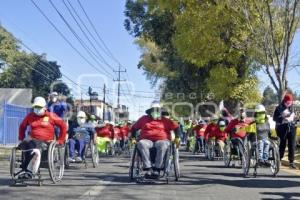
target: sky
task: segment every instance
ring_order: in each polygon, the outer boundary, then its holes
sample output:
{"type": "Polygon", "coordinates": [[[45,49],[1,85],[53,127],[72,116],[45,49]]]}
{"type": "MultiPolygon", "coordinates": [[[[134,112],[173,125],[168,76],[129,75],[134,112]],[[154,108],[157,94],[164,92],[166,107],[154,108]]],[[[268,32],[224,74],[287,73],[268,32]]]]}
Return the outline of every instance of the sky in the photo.
{"type": "MultiPolygon", "coordinates": [[[[36,53],[46,53],[48,60],[57,61],[61,68],[61,72],[77,83],[83,85],[82,89],[72,83],[68,80],[64,78],[63,79],[72,89],[74,96],[80,98],[82,92],[84,98],[88,98],[86,95],[87,91],[83,89],[87,89],[89,85],[93,87],[94,91],[99,93],[101,99],[103,96],[103,84],[106,83],[106,87],[110,90],[107,95],[107,100],[116,106],[117,98],[117,82],[113,82],[113,78],[118,79],[117,74],[112,71],[118,69],[118,63],[105,54],[97,45],[94,41],[90,38],[101,55],[106,61],[107,65],[93,60],[90,56],[75,38],[51,5],[49,1],[45,0],[41,1],[35,0],[36,3],[72,44],[77,49],[99,70],[96,70],[77,54],[46,20],[30,0],[1,0],[0,23],[17,38],[32,49],[36,53]],[[98,72],[103,70],[99,67],[99,63],[110,73],[109,77],[98,72]]],[[[121,82],[122,93],[131,94],[121,97],[120,103],[129,106],[131,119],[136,119],[150,104],[155,99],[147,97],[154,97],[155,90],[146,79],[142,70],[138,69],[137,66],[141,53],[138,48],[134,43],[134,39],[125,29],[123,24],[125,19],[124,13],[125,5],[125,1],[121,0],[81,0],[82,5],[89,16],[100,36],[113,55],[119,62],[122,66],[121,71],[126,69],[127,73],[121,73],[121,79],[127,79],[127,82],[121,82]]],[[[52,0],[54,4],[81,38],[85,38],[76,23],[72,18],[62,0],[52,0]]],[[[97,40],[100,45],[102,43],[98,39],[76,0],[70,0],[71,3],[85,22],[86,25],[97,40]]],[[[84,41],[89,44],[87,40],[84,41]]]]}
{"type": "MultiPolygon", "coordinates": [[[[68,80],[64,78],[63,79],[72,89],[74,96],[79,99],[83,92],[83,98],[89,98],[86,94],[88,86],[92,86],[95,92],[98,92],[102,99],[103,84],[106,83],[108,90],[107,100],[116,106],[116,96],[117,86],[111,77],[104,76],[98,72],[103,71],[99,66],[85,51],[53,8],[48,0],[35,0],[36,3],[79,52],[80,51],[98,70],[96,70],[77,54],[46,20],[32,3],[30,0],[1,0],[0,23],[17,38],[27,45],[36,53],[46,53],[48,60],[57,61],[61,68],[62,73],[81,85],[84,90],[77,87],[68,80]]],[[[146,79],[142,71],[137,68],[141,53],[137,46],[134,43],[134,39],[125,29],[123,24],[125,19],[124,13],[125,5],[125,0],[80,0],[82,4],[96,28],[101,38],[108,47],[114,56],[120,62],[122,66],[121,70],[127,69],[127,73],[121,73],[121,79],[127,79],[127,82],[122,82],[122,92],[131,94],[126,96],[121,96],[121,104],[129,105],[130,118],[135,119],[142,114],[154,99],[156,89],[151,87],[150,83],[146,79]]],[[[54,4],[82,39],[84,36],[68,12],[62,0],[52,0],[54,4]]],[[[105,59],[108,65],[100,63],[105,70],[114,75],[114,79],[118,78],[111,68],[118,70],[118,63],[109,57],[95,45],[99,52],[105,59]]],[[[300,85],[299,74],[296,70],[288,71],[289,85],[296,91],[300,91],[300,85]]],[[[299,62],[299,55],[300,34],[297,34],[294,43],[292,54],[294,57],[293,62],[299,62]]],[[[91,32],[94,33],[78,4],[77,0],[69,0],[74,7],[85,22],[91,32]]],[[[270,82],[267,76],[263,72],[258,72],[258,76],[260,80],[260,90],[262,91],[270,82]]]]}

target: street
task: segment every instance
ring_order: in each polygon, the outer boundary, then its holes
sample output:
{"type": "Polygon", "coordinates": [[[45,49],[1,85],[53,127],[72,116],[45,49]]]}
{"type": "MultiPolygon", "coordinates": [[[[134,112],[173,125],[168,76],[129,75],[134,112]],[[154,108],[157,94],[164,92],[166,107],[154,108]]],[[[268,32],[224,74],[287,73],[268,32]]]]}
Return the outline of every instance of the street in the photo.
{"type": "MultiPolygon", "coordinates": [[[[9,167],[8,162],[2,162],[0,166],[0,199],[73,199],[167,199],[179,200],[188,199],[207,199],[207,200],[220,199],[300,199],[300,175],[287,169],[282,169],[277,178],[271,177],[268,169],[259,169],[259,176],[256,178],[243,178],[240,173],[242,169],[232,168],[225,168],[222,161],[205,161],[202,155],[195,156],[185,152],[181,152],[181,157],[180,161],[182,177],[179,182],[170,182],[168,186],[165,181],[139,184],[129,182],[128,173],[129,159],[124,157],[108,158],[101,158],[99,167],[95,169],[91,168],[85,169],[83,165],[74,163],[72,168],[66,170],[63,181],[54,185],[49,180],[45,180],[44,185],[40,187],[33,184],[26,187],[22,186],[10,186],[9,167]]],[[[47,172],[44,168],[45,173],[44,178],[48,178],[47,172]]]]}

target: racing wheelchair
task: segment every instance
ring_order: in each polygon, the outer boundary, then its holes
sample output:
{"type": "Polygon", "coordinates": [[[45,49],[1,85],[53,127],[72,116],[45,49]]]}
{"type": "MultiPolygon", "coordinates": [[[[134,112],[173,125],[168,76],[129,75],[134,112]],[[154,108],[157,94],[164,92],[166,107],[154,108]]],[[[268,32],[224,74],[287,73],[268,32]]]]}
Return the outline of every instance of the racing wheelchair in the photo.
{"type": "MultiPolygon", "coordinates": [[[[83,138],[84,140],[84,147],[83,152],[82,161],[78,162],[75,161],[75,163],[84,163],[85,167],[88,168],[90,162],[94,169],[95,168],[98,166],[99,162],[99,154],[98,150],[94,141],[94,134],[89,133],[87,130],[79,128],[76,128],[74,131],[76,132],[75,136],[79,138],[83,138]]],[[[69,168],[71,163],[68,158],[69,158],[70,152],[70,140],[67,140],[66,144],[65,145],[65,162],[66,168],[69,168]]],[[[77,154],[79,153],[77,152],[76,152],[77,154]]]]}
{"type": "MultiPolygon", "coordinates": [[[[177,149],[175,143],[172,142],[165,154],[164,158],[164,162],[163,169],[160,176],[160,180],[163,178],[165,178],[167,185],[171,179],[173,176],[175,181],[179,181],[180,175],[179,158],[179,154],[178,147],[177,149]]],[[[133,152],[131,159],[129,170],[129,175],[130,181],[136,181],[137,183],[141,183],[145,180],[143,172],[143,163],[142,158],[136,144],[135,144],[133,152]]],[[[156,150],[154,147],[150,149],[150,156],[152,164],[154,165],[156,152],[156,150]]]]}
{"type": "MultiPolygon", "coordinates": [[[[259,165],[258,159],[258,155],[259,155],[257,135],[252,133],[250,134],[249,135],[249,142],[247,143],[249,151],[248,158],[246,174],[247,176],[249,173],[251,168],[253,168],[253,176],[256,177],[257,175],[258,168],[263,167],[259,165]]],[[[280,143],[279,138],[270,138],[269,141],[270,145],[269,152],[269,157],[268,159],[270,163],[270,166],[266,168],[270,168],[270,170],[273,176],[276,177],[279,172],[280,168],[280,158],[278,144],[280,143]]]]}
{"type": "Polygon", "coordinates": [[[248,172],[248,148],[246,148],[247,140],[247,138],[244,139],[244,140],[240,138],[233,138],[231,139],[227,139],[226,143],[225,143],[223,160],[226,167],[230,167],[230,165],[233,161],[233,165],[231,166],[235,167],[236,166],[236,162],[240,162],[240,167],[241,165],[243,175],[246,176],[248,172]]]}
{"type": "Polygon", "coordinates": [[[54,140],[49,143],[41,143],[41,145],[38,149],[40,150],[41,154],[41,160],[40,165],[36,174],[31,179],[27,179],[19,178],[20,174],[25,172],[28,170],[24,170],[22,166],[25,162],[25,153],[29,153],[34,149],[22,150],[19,146],[13,148],[11,153],[10,162],[10,174],[13,181],[13,185],[19,184],[25,184],[30,181],[37,182],[40,187],[43,183],[44,179],[42,179],[41,170],[43,168],[48,169],[49,174],[51,179],[54,184],[62,180],[64,173],[65,166],[64,163],[64,146],[59,144],[54,140]]]}
{"type": "Polygon", "coordinates": [[[212,139],[211,137],[208,141],[204,142],[206,143],[205,148],[205,156],[208,160],[212,160],[216,159],[218,160],[223,158],[223,152],[222,154],[221,149],[219,145],[216,141],[216,139],[214,136],[212,139]]]}

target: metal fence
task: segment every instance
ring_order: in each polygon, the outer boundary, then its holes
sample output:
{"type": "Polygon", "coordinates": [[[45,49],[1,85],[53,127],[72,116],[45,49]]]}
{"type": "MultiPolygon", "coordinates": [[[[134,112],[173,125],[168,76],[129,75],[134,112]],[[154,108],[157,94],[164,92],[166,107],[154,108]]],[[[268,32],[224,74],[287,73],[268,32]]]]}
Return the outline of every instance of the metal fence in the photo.
{"type": "Polygon", "coordinates": [[[18,141],[18,132],[19,126],[22,121],[26,115],[30,112],[31,108],[28,108],[15,105],[8,104],[5,102],[1,104],[0,105],[0,144],[3,145],[9,145],[16,144],[18,141]]]}

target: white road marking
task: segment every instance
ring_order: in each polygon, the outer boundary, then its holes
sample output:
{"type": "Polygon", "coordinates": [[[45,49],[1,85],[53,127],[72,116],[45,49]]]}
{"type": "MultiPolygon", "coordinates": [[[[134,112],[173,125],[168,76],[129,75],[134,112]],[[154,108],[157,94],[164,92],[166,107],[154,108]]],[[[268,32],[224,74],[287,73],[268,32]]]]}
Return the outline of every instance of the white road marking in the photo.
{"type": "Polygon", "coordinates": [[[110,185],[111,183],[114,179],[113,177],[108,177],[103,180],[99,181],[96,185],[92,187],[82,195],[81,195],[79,199],[94,199],[95,197],[99,197],[99,196],[104,189],[105,189],[106,185],[110,185]]]}

